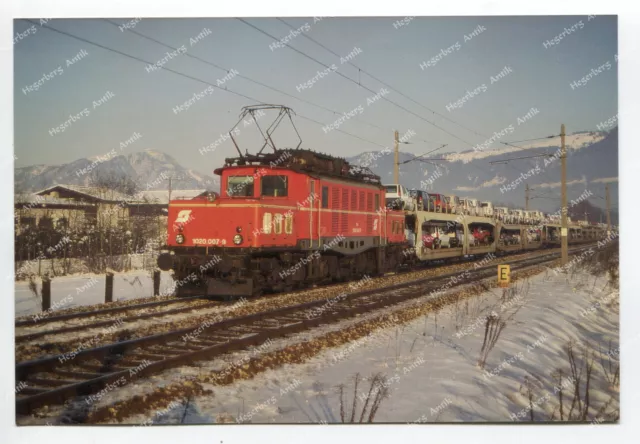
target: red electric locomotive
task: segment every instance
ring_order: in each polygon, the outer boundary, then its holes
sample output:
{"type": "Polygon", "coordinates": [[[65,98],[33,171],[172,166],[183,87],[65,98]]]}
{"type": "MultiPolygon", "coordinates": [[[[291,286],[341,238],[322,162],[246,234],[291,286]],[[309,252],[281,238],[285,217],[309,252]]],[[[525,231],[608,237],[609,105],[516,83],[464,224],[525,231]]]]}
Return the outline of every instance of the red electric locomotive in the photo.
{"type": "MultiPolygon", "coordinates": [[[[265,144],[256,155],[242,154],[237,146],[239,157],[225,159],[225,166],[214,171],[221,179],[221,194],[212,193],[198,200],[173,200],[169,203],[167,252],[158,258],[159,267],[165,270],[174,269],[178,295],[199,294],[227,297],[251,296],[267,291],[286,291],[314,283],[351,280],[395,269],[403,256],[401,252],[406,246],[404,212],[387,210],[384,206],[385,191],[380,182],[380,178],[367,169],[352,166],[345,160],[303,149],[276,149],[271,138],[274,125],[265,134],[265,144]],[[261,153],[267,144],[272,147],[272,153],[261,153]]],[[[266,109],[280,109],[279,117],[290,114],[290,108],[262,105],[244,108],[241,118],[266,109]]]]}

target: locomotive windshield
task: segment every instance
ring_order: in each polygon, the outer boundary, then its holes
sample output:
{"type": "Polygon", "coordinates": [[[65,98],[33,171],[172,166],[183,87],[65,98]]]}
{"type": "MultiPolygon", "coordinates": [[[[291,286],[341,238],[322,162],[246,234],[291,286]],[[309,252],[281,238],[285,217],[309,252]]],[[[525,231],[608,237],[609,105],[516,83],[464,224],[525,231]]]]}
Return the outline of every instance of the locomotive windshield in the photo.
{"type": "Polygon", "coordinates": [[[287,196],[288,188],[288,177],[283,175],[276,175],[272,176],[264,176],[261,181],[261,195],[269,197],[283,197],[287,196]]]}
{"type": "Polygon", "coordinates": [[[233,197],[252,197],[254,193],[254,180],[253,176],[229,176],[227,180],[227,192],[228,196],[233,197]]]}

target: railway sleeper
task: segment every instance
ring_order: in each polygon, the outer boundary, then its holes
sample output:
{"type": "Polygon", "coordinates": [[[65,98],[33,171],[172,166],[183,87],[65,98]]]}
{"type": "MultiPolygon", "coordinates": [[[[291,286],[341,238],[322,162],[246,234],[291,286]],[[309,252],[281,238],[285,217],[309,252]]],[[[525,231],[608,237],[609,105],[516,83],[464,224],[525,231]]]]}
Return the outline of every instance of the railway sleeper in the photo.
{"type": "Polygon", "coordinates": [[[243,325],[239,325],[237,326],[233,326],[226,330],[234,333],[245,334],[243,333],[251,332],[255,331],[255,330],[254,326],[243,325]]]}
{"type": "MultiPolygon", "coordinates": [[[[180,346],[184,348],[170,347],[168,346],[164,349],[174,353],[174,356],[180,356],[184,354],[187,347],[183,346],[180,346]]],[[[198,351],[202,349],[199,347],[192,347],[194,348],[189,348],[193,351],[198,351]]]]}
{"type": "Polygon", "coordinates": [[[128,370],[128,367],[108,366],[93,364],[81,363],[76,366],[98,373],[101,376],[111,373],[119,371],[123,371],[128,370]]]}
{"type": "Polygon", "coordinates": [[[235,337],[224,336],[220,336],[213,334],[209,334],[211,335],[207,335],[207,340],[212,343],[210,345],[212,346],[224,344],[230,342],[230,339],[234,339],[235,337]]]}
{"type": "Polygon", "coordinates": [[[67,376],[76,379],[92,379],[103,375],[99,374],[101,373],[86,372],[74,371],[70,370],[56,369],[56,374],[63,376],[67,376]]]}
{"type": "Polygon", "coordinates": [[[49,390],[48,389],[32,387],[23,387],[17,395],[18,396],[31,395],[35,395],[47,392],[49,390]]]}
{"type": "Polygon", "coordinates": [[[166,355],[161,354],[157,353],[136,353],[136,357],[148,360],[157,361],[167,359],[168,356],[166,355]]]}
{"type": "Polygon", "coordinates": [[[60,387],[75,384],[83,381],[81,380],[51,379],[42,378],[38,377],[33,377],[28,379],[27,381],[40,386],[49,387],[60,387]]]}
{"type": "Polygon", "coordinates": [[[217,345],[221,342],[217,341],[213,341],[208,339],[204,339],[200,337],[196,339],[191,339],[190,342],[194,343],[197,345],[199,344],[204,347],[208,347],[217,345]]]}

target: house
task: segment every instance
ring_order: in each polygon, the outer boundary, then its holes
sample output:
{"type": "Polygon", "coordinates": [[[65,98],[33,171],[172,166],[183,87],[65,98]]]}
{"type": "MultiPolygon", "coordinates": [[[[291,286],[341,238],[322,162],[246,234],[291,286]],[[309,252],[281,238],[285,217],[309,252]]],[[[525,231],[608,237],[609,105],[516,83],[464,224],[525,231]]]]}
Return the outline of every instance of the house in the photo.
{"type": "MultiPolygon", "coordinates": [[[[80,228],[90,225],[97,225],[103,227],[125,227],[137,217],[157,217],[160,224],[165,224],[169,199],[169,192],[165,190],[139,192],[133,195],[127,195],[112,189],[74,185],[55,185],[31,194],[17,195],[15,199],[16,230],[18,234],[26,227],[35,227],[46,229],[65,227],[73,229],[80,228]]],[[[170,198],[194,198],[204,194],[207,190],[173,190],[170,198]]]]}

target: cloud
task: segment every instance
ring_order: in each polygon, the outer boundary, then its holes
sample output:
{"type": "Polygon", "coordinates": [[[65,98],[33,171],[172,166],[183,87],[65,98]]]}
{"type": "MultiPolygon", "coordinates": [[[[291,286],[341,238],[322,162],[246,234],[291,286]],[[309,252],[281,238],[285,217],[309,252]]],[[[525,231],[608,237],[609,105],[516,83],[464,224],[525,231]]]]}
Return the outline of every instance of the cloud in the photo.
{"type": "MultiPolygon", "coordinates": [[[[533,149],[549,147],[560,147],[560,136],[552,138],[544,139],[535,143],[520,145],[518,147],[502,145],[499,140],[494,143],[498,148],[480,150],[478,151],[469,151],[461,153],[454,153],[444,156],[448,161],[453,162],[460,161],[464,163],[468,163],[476,159],[480,159],[533,149]]],[[[568,150],[577,150],[598,142],[605,138],[604,133],[596,133],[583,133],[568,135],[565,138],[565,144],[568,150]]]]}
{"type": "MultiPolygon", "coordinates": [[[[555,182],[553,183],[544,183],[535,185],[535,188],[557,188],[561,186],[561,182],[555,182]]],[[[586,184],[586,179],[584,178],[580,180],[567,181],[567,186],[569,186],[579,184],[586,184]]]]}
{"type": "Polygon", "coordinates": [[[486,188],[500,185],[507,181],[506,177],[501,177],[496,175],[494,178],[481,184],[480,187],[486,188]]]}
{"type": "Polygon", "coordinates": [[[507,181],[506,177],[496,176],[493,179],[486,181],[479,185],[474,187],[469,187],[461,186],[454,188],[454,191],[458,191],[469,192],[476,191],[480,188],[487,188],[500,185],[507,181]]]}
{"type": "Polygon", "coordinates": [[[616,176],[617,177],[600,178],[592,180],[591,183],[609,183],[618,182],[618,177],[616,176]]]}
{"type": "Polygon", "coordinates": [[[478,189],[475,187],[468,187],[461,186],[454,188],[454,191],[462,191],[467,192],[471,191],[475,191],[478,189]]]}

